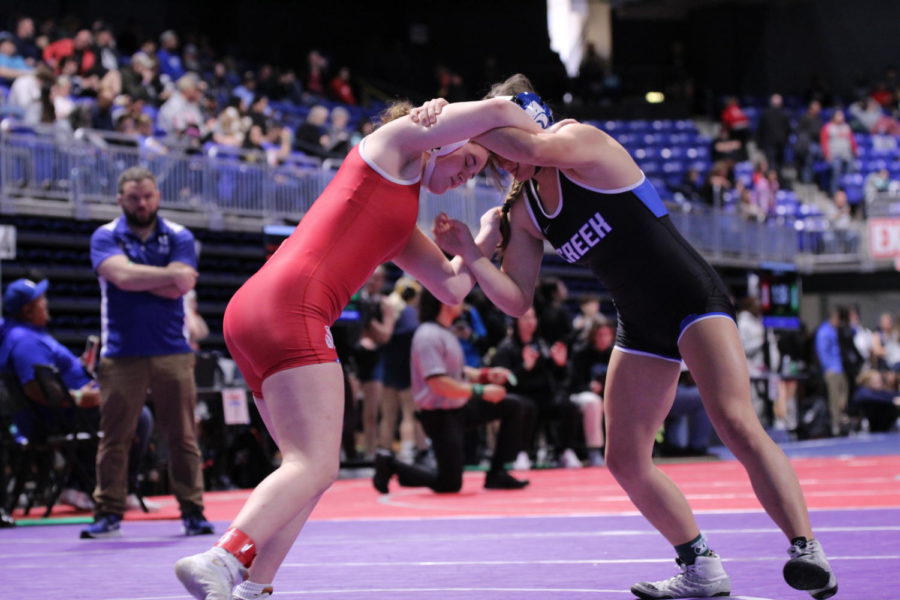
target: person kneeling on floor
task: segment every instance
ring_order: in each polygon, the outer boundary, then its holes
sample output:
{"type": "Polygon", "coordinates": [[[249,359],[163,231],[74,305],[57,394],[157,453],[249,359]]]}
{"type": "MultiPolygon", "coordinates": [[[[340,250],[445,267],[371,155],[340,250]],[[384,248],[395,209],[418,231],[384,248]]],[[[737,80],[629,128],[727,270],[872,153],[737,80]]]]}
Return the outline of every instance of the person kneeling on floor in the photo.
{"type": "Polygon", "coordinates": [[[504,368],[476,369],[464,366],[464,354],[458,339],[450,329],[454,321],[461,313],[462,307],[443,304],[424,288],[420,304],[420,325],[413,336],[411,369],[413,396],[418,410],[417,415],[431,441],[437,464],[436,471],[398,461],[389,450],[381,449],[376,453],[373,485],[380,493],[388,493],[390,480],[395,473],[401,486],[414,487],[429,487],[437,493],[452,493],[461,490],[464,464],[464,435],[467,428],[499,420],[500,426],[496,444],[484,485],[488,489],[520,489],[528,485],[529,481],[516,479],[506,471],[504,465],[513,461],[522,447],[524,423],[533,416],[526,414],[534,409],[530,404],[506,395],[505,385],[511,373],[504,368]]]}

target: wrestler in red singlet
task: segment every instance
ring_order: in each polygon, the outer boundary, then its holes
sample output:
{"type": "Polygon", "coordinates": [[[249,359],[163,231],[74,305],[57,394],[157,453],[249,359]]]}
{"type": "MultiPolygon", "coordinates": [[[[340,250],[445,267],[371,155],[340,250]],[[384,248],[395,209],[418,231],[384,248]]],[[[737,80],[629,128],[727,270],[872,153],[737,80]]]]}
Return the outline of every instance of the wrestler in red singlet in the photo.
{"type": "Polygon", "coordinates": [[[404,248],[417,223],[420,178],[405,181],[389,176],[364,156],[364,140],[349,153],[336,175],[301,221],[297,228],[260,270],[237,291],[227,306],[223,326],[226,345],[255,397],[262,398],[261,382],[273,373],[293,367],[336,361],[337,357],[329,328],[353,295],[365,282],[376,266],[388,260],[404,248]]]}

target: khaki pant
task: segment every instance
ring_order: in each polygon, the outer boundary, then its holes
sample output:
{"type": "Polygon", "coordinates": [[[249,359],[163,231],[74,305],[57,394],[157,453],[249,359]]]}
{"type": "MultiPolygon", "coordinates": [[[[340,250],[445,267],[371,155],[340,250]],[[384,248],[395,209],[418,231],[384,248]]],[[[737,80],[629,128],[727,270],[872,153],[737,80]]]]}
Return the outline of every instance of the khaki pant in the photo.
{"type": "Polygon", "coordinates": [[[826,384],[831,422],[831,426],[833,435],[838,435],[842,425],[846,420],[845,412],[848,401],[849,391],[847,378],[845,374],[831,371],[826,371],[824,377],[826,384]]]}
{"type": "Polygon", "coordinates": [[[157,424],[167,440],[169,452],[169,479],[182,513],[191,513],[203,510],[201,456],[197,441],[195,417],[196,392],[194,378],[195,356],[191,353],[147,357],[103,358],[99,364],[98,381],[101,392],[101,429],[103,433],[97,453],[97,486],[93,495],[97,514],[122,514],[125,510],[128,473],[128,455],[140,413],[147,399],[152,400],[157,424]]]}

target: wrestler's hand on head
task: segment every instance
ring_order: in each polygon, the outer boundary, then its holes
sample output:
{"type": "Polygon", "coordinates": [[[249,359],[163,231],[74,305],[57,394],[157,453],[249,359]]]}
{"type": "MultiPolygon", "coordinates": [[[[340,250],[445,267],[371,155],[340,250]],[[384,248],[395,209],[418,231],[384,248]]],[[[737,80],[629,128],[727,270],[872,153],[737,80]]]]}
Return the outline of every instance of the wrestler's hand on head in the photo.
{"type": "Polygon", "coordinates": [[[410,112],[410,117],[412,121],[421,125],[427,127],[436,123],[437,116],[441,111],[449,102],[442,98],[437,98],[426,101],[422,106],[413,108],[410,112]]]}

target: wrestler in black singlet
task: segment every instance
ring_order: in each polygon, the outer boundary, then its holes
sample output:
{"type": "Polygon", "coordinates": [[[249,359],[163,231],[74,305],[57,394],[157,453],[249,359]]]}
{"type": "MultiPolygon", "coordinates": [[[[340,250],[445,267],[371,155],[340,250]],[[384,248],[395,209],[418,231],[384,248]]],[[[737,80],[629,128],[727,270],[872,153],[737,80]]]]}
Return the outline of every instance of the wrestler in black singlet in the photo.
{"type": "Polygon", "coordinates": [[[734,319],[734,309],[724,285],[716,272],[677,231],[651,182],[644,178],[636,185],[614,190],[599,190],[574,182],[557,169],[560,191],[559,204],[554,214],[548,215],[543,208],[533,179],[525,187],[526,204],[533,221],[564,260],[588,266],[610,292],[618,312],[617,347],[626,352],[651,355],[680,362],[677,343],[682,332],[693,322],[709,316],[726,316],[734,319]]]}

